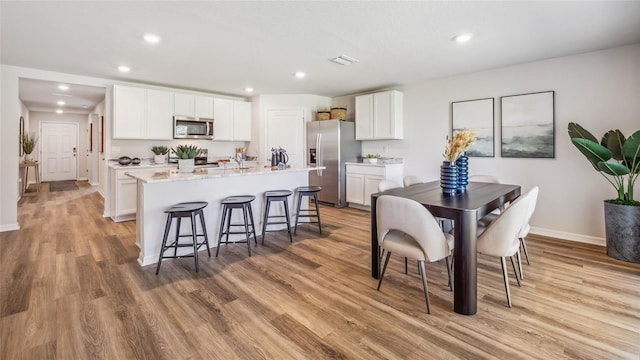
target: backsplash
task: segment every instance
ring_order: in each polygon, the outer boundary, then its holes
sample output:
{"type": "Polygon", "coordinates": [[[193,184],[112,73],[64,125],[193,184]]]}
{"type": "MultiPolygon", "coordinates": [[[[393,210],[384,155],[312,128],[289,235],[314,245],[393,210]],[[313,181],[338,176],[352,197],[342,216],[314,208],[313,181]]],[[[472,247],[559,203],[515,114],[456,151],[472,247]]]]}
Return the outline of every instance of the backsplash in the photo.
{"type": "MultiPolygon", "coordinates": [[[[151,150],[152,146],[164,145],[170,148],[183,144],[194,144],[201,148],[208,148],[208,155],[210,159],[216,159],[234,156],[236,147],[247,147],[248,142],[236,142],[232,141],[226,142],[218,142],[207,140],[195,140],[191,139],[180,140],[177,139],[173,140],[111,140],[110,159],[117,159],[122,156],[137,157],[141,159],[151,159],[154,155],[151,150]]],[[[253,156],[258,154],[249,154],[253,156]]]]}

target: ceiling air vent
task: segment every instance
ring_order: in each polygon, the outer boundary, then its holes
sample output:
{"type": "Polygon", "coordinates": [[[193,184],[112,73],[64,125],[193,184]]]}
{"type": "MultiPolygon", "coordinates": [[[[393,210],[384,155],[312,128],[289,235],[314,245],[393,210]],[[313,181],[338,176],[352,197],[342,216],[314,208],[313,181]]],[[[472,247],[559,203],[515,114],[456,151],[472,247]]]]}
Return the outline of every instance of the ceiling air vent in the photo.
{"type": "Polygon", "coordinates": [[[346,55],[341,55],[337,57],[329,60],[330,61],[340,65],[350,65],[350,64],[358,62],[358,60],[346,55]]]}

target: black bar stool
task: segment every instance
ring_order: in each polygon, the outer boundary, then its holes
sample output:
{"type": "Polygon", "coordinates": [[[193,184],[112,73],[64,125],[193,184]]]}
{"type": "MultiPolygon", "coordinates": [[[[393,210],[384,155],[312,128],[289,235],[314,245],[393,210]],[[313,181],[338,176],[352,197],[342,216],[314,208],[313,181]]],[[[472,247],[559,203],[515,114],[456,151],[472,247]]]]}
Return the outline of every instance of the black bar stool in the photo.
{"type": "Polygon", "coordinates": [[[246,234],[246,240],[242,241],[235,241],[235,243],[247,243],[249,256],[251,256],[250,234],[253,234],[254,240],[257,243],[256,233],[254,225],[254,221],[251,204],[254,199],[255,201],[255,196],[251,195],[241,195],[237,196],[231,196],[224,198],[221,202],[223,205],[223,212],[220,227],[216,257],[217,257],[219,253],[223,235],[226,236],[224,243],[229,244],[229,234],[246,234]],[[243,215],[243,223],[231,224],[231,217],[233,209],[242,209],[243,215]],[[230,227],[237,227],[239,226],[243,226],[245,231],[232,231],[230,227]],[[251,230],[249,229],[249,225],[251,226],[251,230]]]}
{"type": "Polygon", "coordinates": [[[297,234],[297,230],[299,218],[304,217],[311,218],[315,217],[318,221],[311,221],[307,223],[317,223],[319,228],[320,233],[322,233],[318,203],[317,193],[323,189],[319,186],[307,186],[297,188],[298,196],[298,201],[297,206],[295,227],[294,234],[297,234]],[[314,201],[315,207],[315,211],[312,209],[300,209],[302,198],[304,196],[312,197],[314,201]],[[307,213],[301,214],[300,212],[303,211],[307,213]]]}
{"type": "Polygon", "coordinates": [[[290,227],[290,219],[288,203],[288,197],[292,195],[292,191],[288,190],[275,190],[271,191],[265,191],[266,201],[264,213],[262,232],[262,245],[264,243],[266,232],[275,232],[281,230],[267,230],[267,225],[286,224],[289,237],[292,243],[292,235],[290,227]],[[271,203],[276,201],[283,202],[284,207],[285,215],[269,215],[271,203]],[[269,218],[285,218],[284,221],[273,221],[269,222],[269,218]]]}
{"type": "Polygon", "coordinates": [[[195,261],[195,269],[197,273],[199,269],[198,264],[198,250],[200,246],[205,245],[209,256],[211,256],[204,218],[203,209],[209,204],[206,202],[186,202],[177,204],[164,211],[167,215],[167,218],[161,250],[156,271],[156,276],[159,272],[162,259],[169,258],[194,257],[195,261]],[[191,218],[191,234],[180,235],[180,230],[182,218],[191,218]],[[167,245],[168,237],[173,219],[177,219],[177,226],[175,239],[171,244],[167,245]],[[192,245],[194,252],[192,255],[184,255],[178,256],[177,251],[178,247],[191,247],[192,245]],[[199,217],[203,233],[197,235],[195,216],[199,217]],[[180,237],[192,237],[192,244],[183,243],[179,243],[180,237]],[[174,250],[173,256],[165,256],[164,252],[172,247],[174,250]],[[197,240],[198,235],[204,237],[203,241],[198,244],[197,240]]]}

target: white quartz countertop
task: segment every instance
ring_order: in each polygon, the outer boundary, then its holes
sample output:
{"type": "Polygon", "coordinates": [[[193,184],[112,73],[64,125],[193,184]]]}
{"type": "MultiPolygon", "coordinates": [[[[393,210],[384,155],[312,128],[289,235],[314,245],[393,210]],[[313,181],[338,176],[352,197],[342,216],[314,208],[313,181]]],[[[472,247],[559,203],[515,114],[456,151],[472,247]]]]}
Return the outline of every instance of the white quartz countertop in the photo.
{"type": "Polygon", "coordinates": [[[357,165],[378,166],[382,166],[394,164],[403,164],[403,159],[401,158],[391,158],[387,159],[381,159],[374,163],[362,162],[345,162],[345,164],[350,165],[357,165]]]}
{"type": "Polygon", "coordinates": [[[197,169],[192,173],[182,174],[184,173],[172,174],[168,170],[160,171],[154,171],[151,169],[148,171],[125,172],[125,174],[144,183],[174,182],[179,181],[184,181],[208,179],[228,177],[260,175],[279,174],[295,172],[305,172],[325,169],[325,167],[294,167],[283,169],[273,169],[270,167],[252,167],[244,169],[234,168],[201,168],[197,169]]]}
{"type": "Polygon", "coordinates": [[[133,170],[142,169],[147,169],[167,167],[172,167],[177,168],[177,163],[169,163],[165,162],[165,163],[158,164],[151,162],[144,162],[140,164],[136,165],[131,164],[129,165],[121,165],[116,162],[109,163],[109,167],[115,169],[129,169],[133,170]]]}

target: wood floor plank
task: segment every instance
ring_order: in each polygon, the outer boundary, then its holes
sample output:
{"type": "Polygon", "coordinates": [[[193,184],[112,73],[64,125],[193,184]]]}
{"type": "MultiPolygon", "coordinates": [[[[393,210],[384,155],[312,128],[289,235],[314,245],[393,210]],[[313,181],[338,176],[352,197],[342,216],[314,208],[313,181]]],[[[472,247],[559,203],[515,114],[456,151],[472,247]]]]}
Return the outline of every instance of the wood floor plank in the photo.
{"type": "Polygon", "coordinates": [[[363,210],[322,207],[323,233],[319,234],[315,225],[301,225],[291,244],[286,232],[269,233],[264,245],[252,245],[252,256],[248,257],[246,244],[233,244],[222,247],[219,258],[200,251],[200,271],[195,274],[193,259],[185,258],[164,261],[159,275],[155,275],[155,266],[139,267],[135,221],[116,223],[102,216],[103,200],[94,188],[80,181],[79,190],[49,193],[47,189],[19,200],[20,230],[0,233],[0,359],[422,359],[426,358],[449,359],[640,359],[640,265],[622,262],[607,257],[603,247],[532,235],[526,238],[532,265],[524,265],[525,280],[519,288],[511,271],[510,278],[513,307],[507,308],[499,260],[478,255],[478,314],[466,317],[453,312],[453,293],[448,289],[446,268],[442,262],[426,264],[432,314],[426,314],[422,283],[414,260],[406,275],[402,258],[392,256],[381,290],[376,291],[377,281],[370,276],[369,241],[370,214],[363,210]]]}

